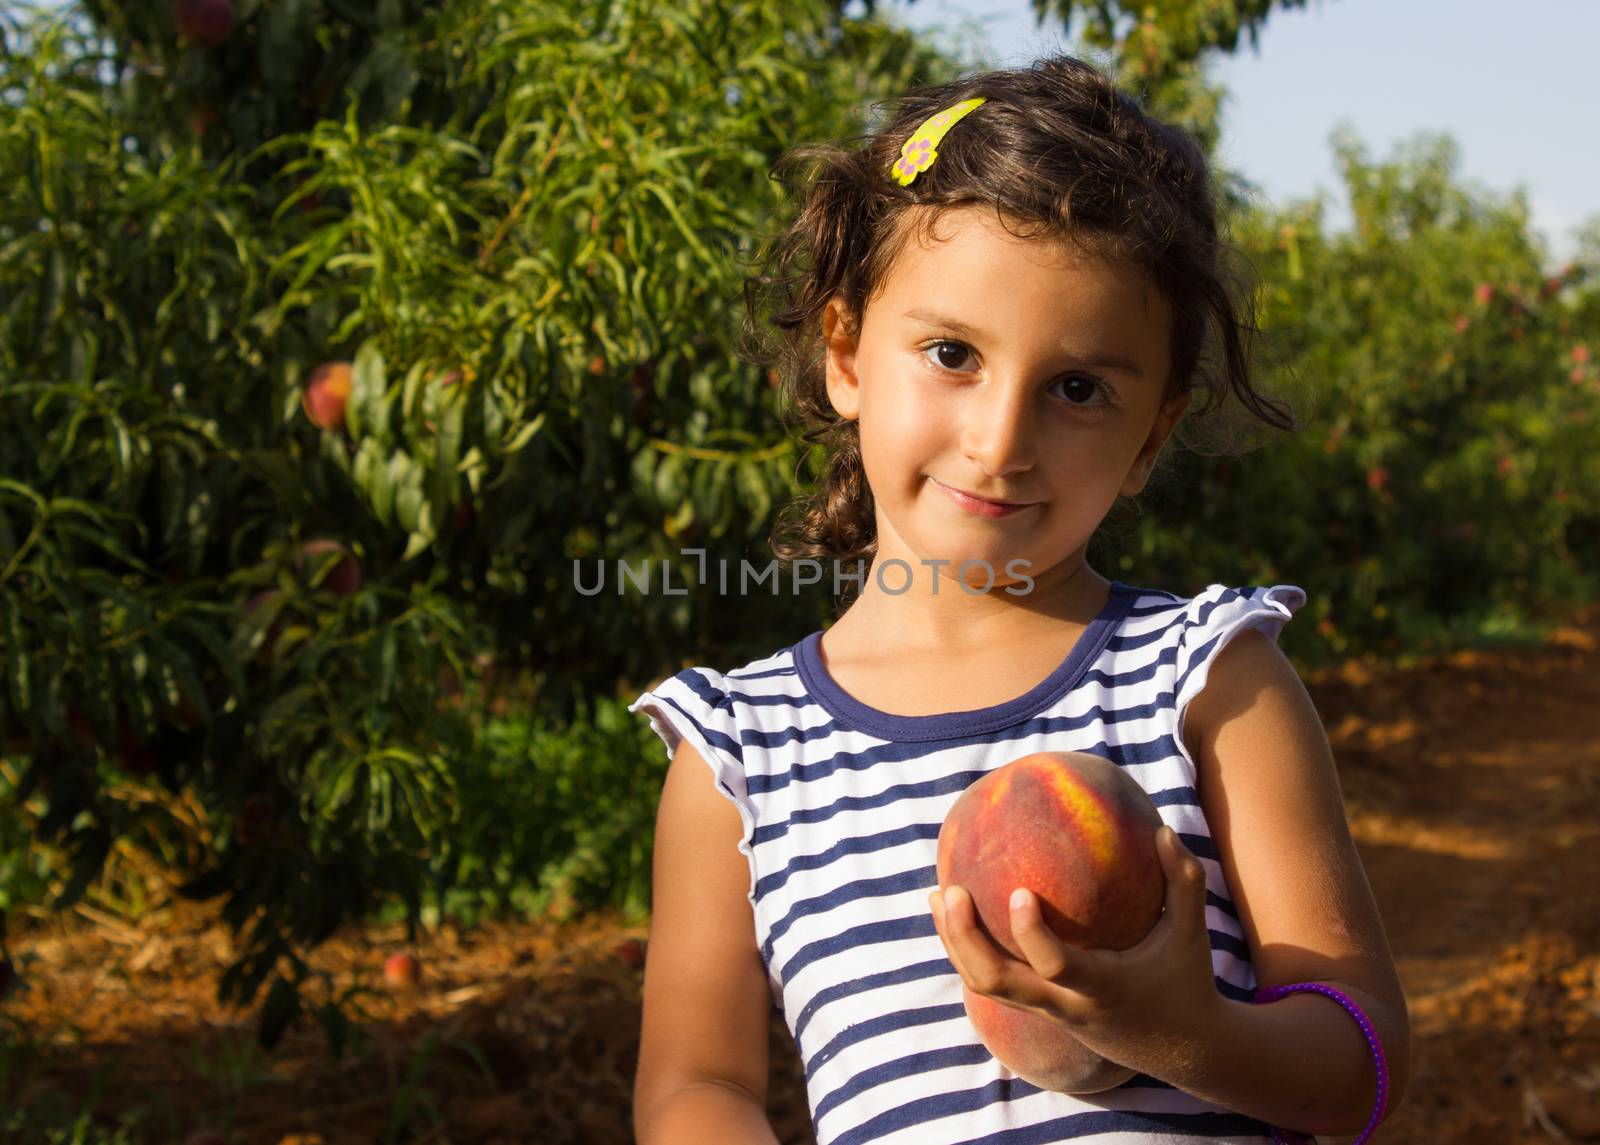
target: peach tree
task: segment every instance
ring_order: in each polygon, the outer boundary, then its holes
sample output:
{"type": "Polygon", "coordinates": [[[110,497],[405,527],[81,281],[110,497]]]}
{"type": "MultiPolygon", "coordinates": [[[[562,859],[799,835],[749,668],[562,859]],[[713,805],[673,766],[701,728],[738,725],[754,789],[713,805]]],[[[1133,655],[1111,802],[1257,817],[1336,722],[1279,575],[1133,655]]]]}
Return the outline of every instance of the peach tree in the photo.
{"type": "MultiPolygon", "coordinates": [[[[65,910],[86,896],[110,908],[140,909],[149,869],[191,898],[218,901],[243,950],[222,983],[223,1000],[260,1003],[264,1044],[311,1011],[341,1037],[344,1000],[316,984],[304,956],[342,923],[399,900],[414,927],[469,850],[458,793],[476,782],[476,724],[447,694],[492,668],[530,681],[519,700],[553,722],[613,708],[618,680],[651,680],[669,660],[815,615],[818,598],[639,594],[586,598],[573,591],[574,558],[674,564],[673,583],[694,583],[692,546],[737,563],[795,479],[798,456],[773,416],[771,386],[735,352],[742,256],[777,201],[768,166],[796,138],[847,131],[865,103],[947,63],[900,30],[817,3],[387,3],[92,0],[51,13],[1,15],[0,299],[0,780],[0,910],[65,910]]],[[[636,731],[627,746],[642,807],[665,767],[636,731]]]]}
{"type": "Polygon", "coordinates": [[[1330,225],[1324,196],[1243,216],[1235,236],[1259,273],[1257,301],[1265,338],[1257,358],[1260,383],[1292,401],[1303,430],[1213,456],[1184,455],[1150,505],[1151,525],[1128,533],[1119,552],[1137,566],[1179,583],[1286,579],[1307,587],[1309,623],[1285,628],[1284,647],[1313,661],[1353,653],[1401,654],[1538,624],[1600,592],[1600,470],[1592,447],[1600,420],[1600,222],[1592,223],[1572,258],[1556,260],[1531,226],[1525,198],[1476,189],[1459,178],[1456,146],[1446,137],[1419,136],[1385,160],[1374,159],[1357,140],[1341,134],[1334,147],[1353,222],[1346,230],[1330,225]]]}

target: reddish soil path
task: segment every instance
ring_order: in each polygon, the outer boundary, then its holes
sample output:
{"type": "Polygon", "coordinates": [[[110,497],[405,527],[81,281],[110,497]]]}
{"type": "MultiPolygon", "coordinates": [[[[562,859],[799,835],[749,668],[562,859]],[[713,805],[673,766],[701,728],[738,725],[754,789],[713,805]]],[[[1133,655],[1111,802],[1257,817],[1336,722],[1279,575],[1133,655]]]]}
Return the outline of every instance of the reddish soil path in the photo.
{"type": "MultiPolygon", "coordinates": [[[[381,962],[401,941],[393,928],[343,931],[312,959],[340,987],[369,984],[364,1044],[341,1063],[330,1062],[315,1028],[294,1031],[277,1054],[250,1058],[251,1019],[217,1007],[214,987],[231,949],[226,934],[194,907],[157,911],[136,928],[105,918],[14,931],[28,988],[6,999],[0,1018],[19,1019],[37,1043],[0,1051],[0,1106],[89,1103],[108,1122],[118,1109],[144,1108],[148,1142],[177,1142],[199,1125],[219,1127],[235,1145],[338,1145],[389,1140],[415,1142],[623,1143],[631,1140],[631,1081],[637,1049],[641,971],[617,946],[648,931],[603,918],[441,931],[414,948],[426,969],[419,989],[398,994],[382,988],[381,962]]],[[[1335,749],[1353,831],[1385,920],[1411,1009],[1414,1068],[1409,1094],[1375,1142],[1478,1145],[1600,1140],[1600,755],[1600,608],[1573,617],[1540,648],[1461,653],[1402,671],[1347,664],[1306,680],[1335,749]]],[[[811,1141],[799,1066],[787,1031],[774,1013],[769,1113],[785,1145],[811,1141]]]]}

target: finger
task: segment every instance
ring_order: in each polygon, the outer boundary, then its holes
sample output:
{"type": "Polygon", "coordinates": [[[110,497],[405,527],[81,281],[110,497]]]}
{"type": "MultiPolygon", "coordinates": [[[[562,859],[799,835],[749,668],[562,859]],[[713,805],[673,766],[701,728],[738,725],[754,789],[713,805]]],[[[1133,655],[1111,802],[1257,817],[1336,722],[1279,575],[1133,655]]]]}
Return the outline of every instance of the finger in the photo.
{"type": "Polygon", "coordinates": [[[953,885],[943,891],[945,927],[951,958],[969,988],[978,993],[998,997],[1007,995],[1009,979],[1007,962],[1015,961],[977,927],[977,918],[971,897],[961,886],[953,885]]]}
{"type": "Polygon", "coordinates": [[[1183,844],[1175,831],[1170,826],[1164,825],[1158,830],[1157,846],[1167,880],[1166,911],[1172,925],[1192,930],[1204,928],[1205,880],[1203,864],[1183,844]]]}
{"type": "Polygon", "coordinates": [[[959,975],[970,987],[972,983],[961,961],[953,933],[957,924],[952,918],[950,906],[949,891],[954,888],[948,888],[944,891],[936,890],[930,894],[930,903],[932,907],[936,930],[945,948],[947,956],[959,975]]]}
{"type": "Polygon", "coordinates": [[[1040,1006],[1059,1006],[1063,989],[1075,997],[1089,997],[1097,994],[1112,976],[1122,956],[1120,951],[1107,952],[1076,947],[1061,940],[1044,920],[1041,902],[1036,893],[1019,887],[1021,897],[1011,909],[1011,925],[1013,936],[1037,975],[1053,989],[1040,989],[1033,995],[1019,999],[1040,1006]]]}
{"type": "Polygon", "coordinates": [[[1067,947],[1044,922],[1041,905],[1036,894],[1024,888],[1019,888],[1012,894],[1010,923],[1013,937],[1029,963],[1041,977],[1055,981],[1064,981],[1074,964],[1067,947]]]}

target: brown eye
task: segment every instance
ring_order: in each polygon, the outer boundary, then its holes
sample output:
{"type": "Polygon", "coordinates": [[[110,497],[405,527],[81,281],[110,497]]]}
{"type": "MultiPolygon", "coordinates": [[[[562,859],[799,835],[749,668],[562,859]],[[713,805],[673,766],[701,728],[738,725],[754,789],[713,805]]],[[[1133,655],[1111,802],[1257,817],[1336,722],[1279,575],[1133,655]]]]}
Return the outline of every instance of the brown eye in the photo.
{"type": "Polygon", "coordinates": [[[923,350],[925,354],[931,352],[934,356],[932,361],[941,368],[958,373],[957,367],[969,356],[970,351],[961,343],[948,340],[942,340],[932,343],[923,350]]]}
{"type": "Polygon", "coordinates": [[[1098,379],[1088,375],[1074,374],[1058,380],[1057,384],[1068,395],[1067,404],[1083,408],[1092,408],[1097,405],[1109,406],[1115,404],[1114,396],[1108,386],[1098,379]],[[1100,399],[1097,403],[1092,400],[1097,394],[1100,399]],[[1091,400],[1084,401],[1074,400],[1079,397],[1091,400]]]}

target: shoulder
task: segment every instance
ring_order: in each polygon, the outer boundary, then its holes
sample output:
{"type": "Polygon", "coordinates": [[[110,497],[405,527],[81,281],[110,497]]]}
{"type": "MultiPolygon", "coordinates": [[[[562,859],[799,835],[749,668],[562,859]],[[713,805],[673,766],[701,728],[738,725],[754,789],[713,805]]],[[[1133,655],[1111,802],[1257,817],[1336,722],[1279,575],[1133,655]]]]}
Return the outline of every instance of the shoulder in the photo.
{"type": "Polygon", "coordinates": [[[1199,750],[1213,741],[1219,723],[1255,712],[1258,720],[1269,706],[1281,706],[1285,701],[1298,708],[1300,698],[1315,710],[1296,669],[1271,635],[1260,627],[1247,627],[1234,634],[1210,659],[1207,683],[1188,706],[1184,737],[1199,762],[1199,750]]]}
{"type": "MultiPolygon", "coordinates": [[[[1330,747],[1313,703],[1292,664],[1267,634],[1256,628],[1239,633],[1212,660],[1209,684],[1191,703],[1185,737],[1196,763],[1196,782],[1205,817],[1227,865],[1231,862],[1251,866],[1245,852],[1262,858],[1306,848],[1296,837],[1311,832],[1325,837],[1329,822],[1345,823],[1343,803],[1330,747]]],[[[1252,880],[1245,878],[1244,898],[1251,898],[1252,880]]]]}

